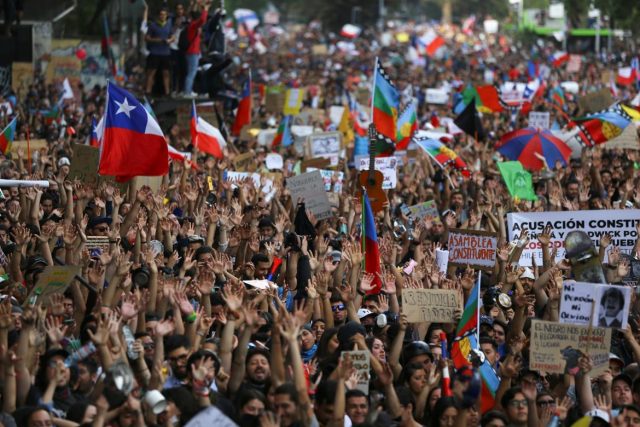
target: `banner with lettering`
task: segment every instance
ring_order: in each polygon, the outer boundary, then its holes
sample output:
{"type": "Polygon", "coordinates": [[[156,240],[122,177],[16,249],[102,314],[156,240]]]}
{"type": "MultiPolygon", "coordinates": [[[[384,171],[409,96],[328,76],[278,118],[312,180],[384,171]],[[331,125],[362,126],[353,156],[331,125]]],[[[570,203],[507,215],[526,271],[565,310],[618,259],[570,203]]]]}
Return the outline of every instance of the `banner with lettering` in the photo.
{"type": "Polygon", "coordinates": [[[458,267],[465,267],[468,265],[476,268],[487,269],[493,269],[495,264],[496,257],[497,235],[491,232],[462,229],[450,229],[448,243],[449,256],[448,263],[458,267]]]}
{"type": "Polygon", "coordinates": [[[640,210],[634,209],[624,209],[622,210],[602,210],[511,213],[507,215],[508,236],[511,241],[517,238],[524,229],[529,231],[530,241],[524,249],[518,264],[522,266],[532,266],[531,258],[535,256],[537,265],[542,265],[542,253],[537,236],[542,233],[546,225],[552,226],[550,248],[557,248],[555,263],[565,258],[564,240],[570,231],[579,230],[586,232],[591,238],[594,244],[598,249],[600,239],[605,233],[612,236],[611,247],[616,246],[624,253],[631,253],[637,237],[636,227],[640,222],[640,210]]]}

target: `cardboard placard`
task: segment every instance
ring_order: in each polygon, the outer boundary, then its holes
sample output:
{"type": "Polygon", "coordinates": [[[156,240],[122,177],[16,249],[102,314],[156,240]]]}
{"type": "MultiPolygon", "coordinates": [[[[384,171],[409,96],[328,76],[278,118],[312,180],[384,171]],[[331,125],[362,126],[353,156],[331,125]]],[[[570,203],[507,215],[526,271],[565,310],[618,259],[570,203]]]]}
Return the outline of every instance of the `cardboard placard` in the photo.
{"type": "Polygon", "coordinates": [[[324,56],[328,54],[328,50],[326,45],[324,44],[316,44],[312,46],[312,55],[320,56],[324,56]]]}
{"type": "Polygon", "coordinates": [[[49,297],[53,294],[60,294],[64,293],[75,277],[80,271],[81,266],[48,266],[40,273],[36,285],[31,291],[24,304],[39,302],[46,306],[49,304],[49,297]]]}
{"type": "Polygon", "coordinates": [[[286,179],[286,185],[290,192],[295,204],[299,198],[304,199],[306,209],[310,210],[318,220],[331,217],[331,206],[326,193],[323,179],[320,171],[314,171],[291,177],[286,179]]]}
{"type": "Polygon", "coordinates": [[[591,358],[593,365],[590,375],[596,377],[609,369],[609,354],[611,343],[611,328],[591,328],[586,326],[571,325],[533,319],[531,324],[530,339],[529,368],[533,370],[559,374],[570,373],[574,375],[579,371],[578,362],[579,358],[587,355],[591,358]]]}
{"type": "Polygon", "coordinates": [[[85,244],[85,248],[91,253],[92,250],[99,249],[101,253],[108,252],[110,243],[109,242],[109,236],[86,236],[87,240],[85,244]]]}
{"type": "Polygon", "coordinates": [[[368,395],[369,390],[370,372],[370,353],[366,350],[357,350],[353,351],[343,351],[340,358],[344,360],[345,355],[349,355],[357,374],[358,381],[356,387],[358,389],[368,395]]]}
{"type": "Polygon", "coordinates": [[[11,154],[17,154],[19,148],[22,148],[26,156],[28,145],[33,155],[33,152],[38,151],[44,149],[48,147],[48,142],[44,139],[31,139],[27,146],[27,141],[23,140],[15,141],[12,142],[10,150],[11,154]]]}
{"type": "Polygon", "coordinates": [[[325,132],[321,133],[315,133],[307,136],[311,159],[321,157],[330,159],[330,166],[337,166],[339,161],[340,154],[342,147],[342,134],[339,132],[325,132]]]}
{"type": "Polygon", "coordinates": [[[17,62],[12,62],[12,78],[11,83],[13,91],[21,98],[27,93],[29,85],[33,82],[34,71],[33,64],[30,62],[25,63],[17,62]]]}
{"type": "Polygon", "coordinates": [[[559,262],[565,258],[564,240],[569,232],[575,230],[581,230],[587,233],[598,250],[602,234],[609,234],[613,237],[611,245],[618,247],[622,253],[631,253],[637,237],[637,231],[635,227],[640,217],[640,209],[625,209],[621,210],[556,211],[550,212],[528,212],[508,213],[507,222],[509,240],[513,240],[525,229],[529,230],[530,241],[524,249],[518,264],[522,266],[532,266],[531,258],[535,255],[537,264],[542,266],[542,252],[537,237],[543,230],[546,225],[550,225],[552,229],[550,247],[557,249],[555,263],[559,262]]]}
{"type": "MultiPolygon", "coordinates": [[[[397,172],[396,167],[398,163],[397,159],[394,157],[377,157],[375,161],[374,169],[382,172],[384,179],[382,185],[382,189],[386,190],[396,188],[397,184],[397,172]]],[[[358,156],[357,162],[358,170],[361,171],[369,170],[370,159],[366,156],[358,156]]]]}
{"type": "Polygon", "coordinates": [[[319,169],[323,169],[329,167],[331,162],[329,158],[315,158],[313,159],[303,160],[301,163],[301,171],[304,172],[311,171],[319,169]]]}
{"type": "Polygon", "coordinates": [[[578,104],[583,114],[588,113],[593,113],[608,108],[614,101],[611,93],[608,87],[595,92],[582,96],[578,100],[578,104]]]}
{"type": "Polygon", "coordinates": [[[436,322],[451,323],[455,322],[456,311],[462,308],[460,294],[456,290],[446,289],[403,289],[402,295],[403,313],[406,313],[409,323],[428,322],[436,322]]]}
{"type": "Polygon", "coordinates": [[[529,112],[528,125],[530,127],[541,129],[549,129],[550,125],[550,112],[529,112]]]}
{"type": "Polygon", "coordinates": [[[287,90],[285,95],[285,99],[283,109],[283,114],[295,116],[300,112],[305,95],[305,88],[293,88],[287,90]]]}
{"type": "Polygon", "coordinates": [[[98,175],[99,156],[100,156],[98,148],[82,144],[73,144],[72,147],[73,152],[68,179],[72,181],[78,179],[83,182],[83,184],[95,187],[99,186],[103,182],[113,182],[113,177],[104,176],[98,175]]]}
{"type": "Polygon", "coordinates": [[[495,233],[474,230],[452,229],[449,232],[448,248],[449,250],[449,264],[459,267],[465,267],[469,265],[476,268],[486,269],[490,270],[494,268],[496,258],[497,236],[495,233]]]}
{"type": "Polygon", "coordinates": [[[234,166],[235,171],[242,172],[248,171],[252,169],[251,165],[255,157],[255,152],[250,151],[235,156],[232,162],[234,166]]]}
{"type": "Polygon", "coordinates": [[[436,202],[433,200],[429,200],[406,208],[405,215],[412,217],[415,220],[428,220],[434,223],[440,223],[441,221],[439,212],[437,206],[436,202]]]}
{"type": "Polygon", "coordinates": [[[564,281],[562,290],[559,323],[582,325],[589,325],[601,327],[612,327],[625,329],[628,323],[630,300],[631,302],[631,287],[569,281],[564,281]]]}
{"type": "Polygon", "coordinates": [[[369,88],[367,88],[359,87],[356,93],[356,99],[359,104],[365,105],[369,105],[370,103],[370,97],[371,97],[369,88]]]}
{"type": "Polygon", "coordinates": [[[270,92],[272,93],[267,92],[265,96],[265,108],[266,112],[276,114],[282,112],[283,110],[285,99],[285,94],[282,92],[270,92]]]}

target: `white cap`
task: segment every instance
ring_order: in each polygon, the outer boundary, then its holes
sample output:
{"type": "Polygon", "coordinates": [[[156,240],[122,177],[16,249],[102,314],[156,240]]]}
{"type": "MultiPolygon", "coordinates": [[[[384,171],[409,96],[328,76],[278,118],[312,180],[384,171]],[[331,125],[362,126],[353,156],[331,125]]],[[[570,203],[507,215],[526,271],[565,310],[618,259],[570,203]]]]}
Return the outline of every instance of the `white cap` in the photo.
{"type": "Polygon", "coordinates": [[[58,167],[60,167],[66,165],[70,166],[70,160],[66,157],[61,157],[58,161],[58,167]]]}
{"type": "Polygon", "coordinates": [[[362,319],[366,317],[371,315],[375,315],[376,314],[365,308],[360,308],[357,313],[359,319],[362,319]]]}
{"type": "Polygon", "coordinates": [[[535,280],[535,277],[532,270],[528,267],[525,267],[525,271],[520,275],[520,279],[528,279],[535,280]]]}

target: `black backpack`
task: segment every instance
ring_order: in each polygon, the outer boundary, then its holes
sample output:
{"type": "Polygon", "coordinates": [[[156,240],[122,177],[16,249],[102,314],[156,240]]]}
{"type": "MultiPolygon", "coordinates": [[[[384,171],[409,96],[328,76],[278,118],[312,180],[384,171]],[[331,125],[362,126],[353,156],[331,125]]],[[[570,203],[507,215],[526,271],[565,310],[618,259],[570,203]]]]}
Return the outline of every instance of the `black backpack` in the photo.
{"type": "Polygon", "coordinates": [[[193,41],[188,38],[188,25],[185,25],[180,33],[178,40],[178,48],[180,52],[186,52],[189,48],[191,45],[193,41]]]}

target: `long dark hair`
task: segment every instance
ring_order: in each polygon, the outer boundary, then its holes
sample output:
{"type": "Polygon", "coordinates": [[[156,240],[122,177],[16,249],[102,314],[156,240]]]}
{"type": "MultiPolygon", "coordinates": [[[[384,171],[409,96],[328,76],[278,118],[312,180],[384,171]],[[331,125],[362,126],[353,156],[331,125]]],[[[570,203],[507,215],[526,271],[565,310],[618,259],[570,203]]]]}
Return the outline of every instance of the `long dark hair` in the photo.
{"type": "Polygon", "coordinates": [[[430,427],[440,427],[440,418],[448,408],[453,407],[459,410],[459,406],[454,397],[444,396],[437,401],[433,412],[433,416],[431,418],[431,422],[430,427]]]}

